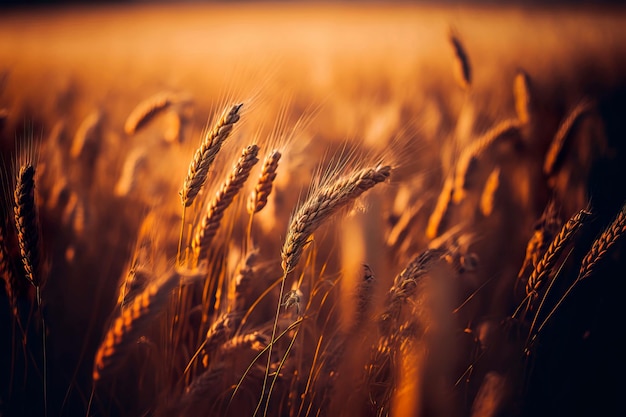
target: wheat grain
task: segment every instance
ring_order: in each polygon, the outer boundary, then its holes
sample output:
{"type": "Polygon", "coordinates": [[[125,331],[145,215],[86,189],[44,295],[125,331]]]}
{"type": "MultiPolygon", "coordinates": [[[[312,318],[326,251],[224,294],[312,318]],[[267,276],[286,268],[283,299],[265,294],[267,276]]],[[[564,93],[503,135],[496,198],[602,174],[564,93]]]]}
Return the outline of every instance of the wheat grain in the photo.
{"type": "Polygon", "coordinates": [[[189,166],[187,175],[183,183],[183,187],[180,192],[181,200],[183,206],[187,207],[191,205],[205,182],[208,174],[208,170],[215,158],[225,140],[229,137],[234,125],[240,118],[239,112],[243,104],[238,104],[231,107],[218,121],[212,129],[206,132],[201,145],[196,151],[192,160],[189,166]]]}
{"type": "Polygon", "coordinates": [[[360,196],[364,192],[390,177],[391,167],[379,165],[374,168],[361,169],[350,176],[341,178],[317,189],[297,210],[290,223],[286,238],[281,252],[283,272],[287,273],[293,270],[297,264],[307,241],[313,232],[328,218],[339,209],[360,196]]]}
{"type": "Polygon", "coordinates": [[[248,213],[251,214],[261,211],[266,205],[273,186],[273,182],[277,174],[278,163],[281,157],[281,153],[275,149],[265,159],[259,179],[255,188],[250,195],[247,206],[248,213]]]}
{"type": "Polygon", "coordinates": [[[259,149],[257,145],[251,145],[244,149],[241,156],[229,176],[208,206],[207,211],[201,222],[197,227],[192,242],[192,248],[194,253],[198,259],[204,256],[213,238],[219,229],[220,223],[224,213],[246,181],[253,166],[258,162],[257,155],[259,149]]]}

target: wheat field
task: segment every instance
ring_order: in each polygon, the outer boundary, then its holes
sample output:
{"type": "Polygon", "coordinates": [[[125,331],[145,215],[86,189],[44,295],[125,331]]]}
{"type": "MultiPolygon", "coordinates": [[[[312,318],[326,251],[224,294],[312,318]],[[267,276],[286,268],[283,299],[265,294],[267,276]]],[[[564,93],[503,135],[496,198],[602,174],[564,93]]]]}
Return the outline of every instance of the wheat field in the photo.
{"type": "Polygon", "coordinates": [[[625,415],[626,368],[624,326],[626,199],[626,13],[620,8],[318,3],[222,3],[203,5],[131,5],[3,10],[0,16],[0,133],[2,201],[0,216],[0,416],[490,416],[625,415]]]}

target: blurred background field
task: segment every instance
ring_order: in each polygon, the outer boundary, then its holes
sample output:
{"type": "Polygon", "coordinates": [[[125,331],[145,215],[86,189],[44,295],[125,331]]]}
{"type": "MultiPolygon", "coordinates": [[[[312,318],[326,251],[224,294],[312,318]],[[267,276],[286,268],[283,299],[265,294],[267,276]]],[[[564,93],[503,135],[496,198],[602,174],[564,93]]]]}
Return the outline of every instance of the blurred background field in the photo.
{"type": "MultiPolygon", "coordinates": [[[[141,237],[140,224],[150,212],[158,219],[151,236],[154,254],[148,264],[156,275],[174,265],[182,210],[178,193],[202,133],[229,104],[243,103],[241,119],[219,157],[202,200],[209,200],[245,145],[257,143],[261,160],[275,146],[284,151],[269,205],[257,215],[250,233],[243,196],[227,214],[209,262],[211,273],[224,279],[189,297],[204,312],[199,325],[191,312],[188,325],[201,335],[226,311],[219,305],[246,254],[248,238],[259,248],[259,291],[281,277],[281,250],[291,215],[322,168],[346,159],[344,172],[382,162],[392,166],[392,177],[321,229],[288,284],[302,283],[305,331],[293,334],[294,352],[279,350],[288,360],[267,415],[590,415],[624,415],[626,405],[618,394],[624,390],[623,327],[624,262],[618,241],[595,277],[572,291],[541,335],[532,333],[576,277],[582,258],[625,203],[626,9],[617,5],[427,5],[362,3],[243,3],[225,4],[109,4],[3,9],[0,15],[0,146],[9,188],[15,174],[11,162],[24,146],[25,131],[32,130],[39,148],[36,189],[42,237],[43,304],[48,338],[48,407],[42,404],[41,341],[31,288],[19,303],[26,336],[22,339],[3,293],[0,316],[0,415],[81,415],[140,415],[252,414],[262,387],[251,383],[238,408],[225,410],[223,397],[207,397],[208,405],[184,402],[193,380],[231,362],[250,362],[249,352],[226,358],[209,354],[202,364],[191,359],[203,336],[192,337],[170,366],[177,377],[190,360],[195,367],[184,383],[172,383],[160,373],[161,352],[168,352],[158,330],[148,329],[115,377],[92,389],[93,358],[116,311],[117,291],[141,237]],[[443,236],[446,249],[460,244],[463,259],[477,259],[477,267],[459,271],[456,264],[434,269],[433,276],[446,276],[443,296],[436,285],[423,291],[436,299],[404,320],[417,320],[435,336],[411,335],[414,350],[390,342],[390,369],[372,389],[369,342],[377,353],[385,336],[377,323],[395,278],[412,259],[443,236]],[[561,269],[542,310],[513,314],[526,300],[517,278],[538,221],[551,200],[557,206],[559,228],[578,210],[589,209],[594,217],[559,260],[561,269]],[[507,119],[520,125],[480,155],[466,184],[466,198],[450,203],[436,232],[427,232],[446,182],[466,149],[491,129],[507,119]],[[358,313],[353,265],[368,264],[377,278],[370,327],[358,331],[364,342],[355,346],[350,326],[358,313]],[[572,128],[553,172],[544,171],[546,153],[570,111],[582,103],[591,103],[572,128]],[[137,130],[124,127],[135,106],[158,93],[174,99],[137,130]],[[521,70],[529,81],[528,120],[522,123],[513,85],[521,70]],[[451,36],[460,41],[468,57],[472,79],[459,81],[451,36]],[[499,178],[490,211],[484,207],[485,182],[495,172],[499,178]],[[357,349],[352,369],[338,366],[346,346],[357,349]],[[331,308],[312,294],[328,290],[331,308]],[[346,386],[355,381],[354,391],[342,405],[346,386]],[[326,321],[343,330],[330,333],[326,321]]],[[[266,337],[279,299],[276,288],[262,303],[251,323],[266,337]]],[[[186,232],[196,224],[204,208],[200,202],[188,213],[186,232]]],[[[226,376],[219,388],[228,393],[241,375],[226,376]]],[[[4,198],[3,216],[12,220],[11,196],[4,198]]],[[[19,265],[20,253],[14,244],[8,255],[19,265]]],[[[244,191],[252,190],[258,167],[244,191]]],[[[10,230],[5,241],[17,240],[10,230]]]]}

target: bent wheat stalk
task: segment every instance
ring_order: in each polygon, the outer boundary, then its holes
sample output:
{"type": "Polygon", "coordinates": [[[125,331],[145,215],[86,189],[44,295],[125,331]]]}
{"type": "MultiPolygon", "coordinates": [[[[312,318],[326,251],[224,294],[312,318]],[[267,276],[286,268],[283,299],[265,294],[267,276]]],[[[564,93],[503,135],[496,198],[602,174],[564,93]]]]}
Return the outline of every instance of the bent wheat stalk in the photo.
{"type": "Polygon", "coordinates": [[[390,175],[392,167],[379,165],[374,168],[367,168],[356,172],[350,176],[341,178],[318,189],[300,206],[292,218],[281,253],[283,270],[286,275],[295,268],[302,254],[305,244],[313,232],[327,219],[335,212],[346,205],[377,184],[386,180],[390,175]]]}

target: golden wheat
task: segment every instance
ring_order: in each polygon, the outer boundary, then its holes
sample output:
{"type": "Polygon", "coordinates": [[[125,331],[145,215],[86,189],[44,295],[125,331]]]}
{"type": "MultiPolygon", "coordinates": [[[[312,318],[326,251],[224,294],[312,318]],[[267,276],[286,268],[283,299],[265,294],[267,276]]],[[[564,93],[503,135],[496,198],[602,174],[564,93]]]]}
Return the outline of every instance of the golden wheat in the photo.
{"type": "Polygon", "coordinates": [[[265,159],[259,179],[255,188],[252,192],[248,200],[247,209],[249,214],[257,213],[263,209],[267,203],[270,194],[272,190],[274,179],[276,178],[278,165],[281,155],[280,151],[274,150],[265,159]]]}
{"type": "Polygon", "coordinates": [[[546,153],[544,161],[543,170],[546,175],[552,175],[557,168],[563,154],[566,143],[579,121],[593,109],[593,102],[587,99],[583,99],[575,106],[561,123],[546,153]]]}
{"type": "Polygon", "coordinates": [[[213,128],[205,133],[202,143],[195,153],[190,165],[180,193],[182,205],[186,207],[190,206],[204,184],[210,167],[224,142],[229,136],[233,128],[234,124],[238,122],[240,117],[239,112],[243,104],[238,104],[232,106],[217,122],[213,128]]]}
{"type": "Polygon", "coordinates": [[[609,227],[605,229],[602,233],[593,243],[590,249],[582,260],[578,276],[578,280],[583,280],[589,277],[593,274],[595,268],[598,264],[606,255],[610,249],[626,231],[626,205],[624,205],[609,227]]]}
{"type": "Polygon", "coordinates": [[[33,286],[38,287],[41,285],[41,278],[39,274],[40,251],[39,246],[39,227],[35,197],[35,184],[34,180],[35,170],[34,166],[28,163],[20,168],[17,177],[14,195],[14,214],[15,222],[22,261],[26,278],[33,286]]]}
{"type": "Polygon", "coordinates": [[[560,231],[554,238],[548,247],[543,256],[538,262],[528,280],[526,287],[526,292],[528,296],[535,295],[541,290],[545,282],[545,279],[552,270],[556,262],[563,251],[571,241],[576,232],[582,227],[586,219],[589,217],[590,213],[584,210],[581,210],[570,218],[565,224],[560,231]]]}
{"type": "Polygon", "coordinates": [[[283,271],[287,273],[293,270],[297,264],[307,241],[314,231],[328,218],[339,209],[343,207],[377,184],[386,180],[391,175],[391,167],[379,165],[374,168],[368,168],[360,170],[351,175],[326,184],[313,192],[311,196],[298,208],[290,223],[287,234],[281,253],[283,271]]]}
{"type": "Polygon", "coordinates": [[[240,158],[230,174],[208,206],[207,211],[201,222],[197,227],[192,242],[192,248],[194,253],[198,259],[203,257],[208,249],[209,245],[219,228],[224,213],[246,181],[254,165],[258,162],[257,155],[259,149],[257,145],[251,145],[244,149],[240,158]]]}
{"type": "Polygon", "coordinates": [[[472,165],[476,163],[485,152],[498,141],[518,132],[521,126],[520,120],[512,119],[508,119],[497,124],[483,135],[474,141],[467,147],[462,152],[457,163],[455,173],[452,199],[455,203],[459,203],[465,198],[466,192],[467,179],[471,172],[472,165]]]}

